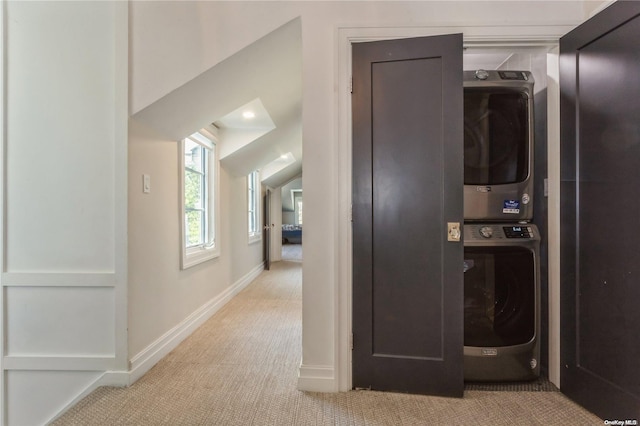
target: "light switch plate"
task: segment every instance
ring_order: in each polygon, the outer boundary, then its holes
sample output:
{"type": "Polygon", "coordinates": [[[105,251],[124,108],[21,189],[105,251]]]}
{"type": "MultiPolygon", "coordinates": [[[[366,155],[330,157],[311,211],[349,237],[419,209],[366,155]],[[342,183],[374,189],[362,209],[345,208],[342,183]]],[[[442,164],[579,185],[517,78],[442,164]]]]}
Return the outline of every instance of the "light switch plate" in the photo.
{"type": "Polygon", "coordinates": [[[144,174],[143,175],[143,193],[150,193],[151,191],[150,175],[144,174]]]}

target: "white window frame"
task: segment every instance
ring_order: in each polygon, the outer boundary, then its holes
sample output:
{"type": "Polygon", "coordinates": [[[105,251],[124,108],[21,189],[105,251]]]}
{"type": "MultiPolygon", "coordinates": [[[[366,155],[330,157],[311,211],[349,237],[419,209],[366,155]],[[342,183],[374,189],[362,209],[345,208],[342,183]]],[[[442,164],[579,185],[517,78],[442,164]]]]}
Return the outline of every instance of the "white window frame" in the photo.
{"type": "Polygon", "coordinates": [[[206,129],[202,129],[179,142],[179,191],[181,247],[181,268],[185,269],[220,256],[220,244],[218,235],[219,225],[219,165],[215,135],[206,129]],[[203,243],[195,246],[187,247],[185,192],[185,143],[187,139],[201,146],[208,155],[206,160],[207,166],[204,172],[205,180],[205,185],[206,239],[203,243]]]}
{"type": "Polygon", "coordinates": [[[250,173],[247,177],[247,209],[248,215],[247,219],[248,233],[248,242],[251,244],[262,240],[261,213],[260,203],[261,197],[261,189],[260,174],[258,170],[257,170],[250,173]],[[251,230],[250,224],[252,215],[255,225],[255,229],[251,230]]]}
{"type": "Polygon", "coordinates": [[[294,206],[295,216],[295,224],[299,226],[303,226],[303,202],[302,197],[300,197],[296,199],[296,205],[294,206]]]}
{"type": "Polygon", "coordinates": [[[294,207],[294,224],[298,226],[302,226],[303,211],[303,189],[295,189],[291,191],[291,195],[292,203],[294,207]]]}

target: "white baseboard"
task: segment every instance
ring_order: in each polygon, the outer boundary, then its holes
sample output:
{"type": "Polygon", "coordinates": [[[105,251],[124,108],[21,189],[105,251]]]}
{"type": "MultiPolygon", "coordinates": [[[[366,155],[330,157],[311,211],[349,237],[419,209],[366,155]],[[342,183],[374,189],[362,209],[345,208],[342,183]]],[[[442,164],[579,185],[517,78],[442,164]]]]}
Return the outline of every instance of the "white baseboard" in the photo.
{"type": "Polygon", "coordinates": [[[262,262],[222,293],[212,299],[131,359],[129,371],[107,371],[57,412],[47,423],[51,423],[89,394],[101,386],[108,386],[125,387],[131,385],[146,373],[159,361],[181,343],[188,336],[256,278],[265,269],[262,262]]]}
{"type": "Polygon", "coordinates": [[[130,385],[130,372],[126,371],[107,371],[99,379],[97,387],[105,386],[118,387],[126,387],[130,385]]]}
{"type": "Polygon", "coordinates": [[[133,357],[130,362],[129,380],[129,384],[132,384],[140,378],[165,356],[174,349],[187,337],[221,308],[236,295],[255,279],[264,269],[264,265],[262,262],[235,283],[229,287],[223,292],[209,301],[142,351],[133,357]]]}
{"type": "Polygon", "coordinates": [[[335,377],[335,371],[333,366],[328,366],[316,365],[314,366],[302,364],[299,369],[298,380],[298,389],[302,391],[321,392],[334,392],[338,391],[337,381],[335,377]]]}

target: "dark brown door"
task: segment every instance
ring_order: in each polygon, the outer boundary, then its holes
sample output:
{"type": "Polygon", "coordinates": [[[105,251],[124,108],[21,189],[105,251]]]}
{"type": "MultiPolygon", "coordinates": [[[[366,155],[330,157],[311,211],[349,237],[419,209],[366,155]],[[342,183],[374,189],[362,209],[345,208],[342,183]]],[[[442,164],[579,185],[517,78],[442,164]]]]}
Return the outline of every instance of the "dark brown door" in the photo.
{"type": "Polygon", "coordinates": [[[640,105],[640,2],[618,1],[562,38],[560,44],[560,72],[562,136],[561,161],[561,391],[605,420],[640,420],[640,105]]]}
{"type": "Polygon", "coordinates": [[[361,43],[353,45],[353,313],[353,385],[357,388],[455,396],[463,396],[463,243],[448,241],[447,222],[463,222],[463,139],[462,34],[361,43]]]}
{"type": "Polygon", "coordinates": [[[270,255],[271,247],[271,229],[272,231],[271,217],[270,219],[271,214],[270,210],[271,206],[271,191],[267,188],[264,198],[264,215],[263,213],[264,222],[263,226],[264,234],[263,242],[264,246],[265,270],[270,270],[271,254],[270,255]]]}

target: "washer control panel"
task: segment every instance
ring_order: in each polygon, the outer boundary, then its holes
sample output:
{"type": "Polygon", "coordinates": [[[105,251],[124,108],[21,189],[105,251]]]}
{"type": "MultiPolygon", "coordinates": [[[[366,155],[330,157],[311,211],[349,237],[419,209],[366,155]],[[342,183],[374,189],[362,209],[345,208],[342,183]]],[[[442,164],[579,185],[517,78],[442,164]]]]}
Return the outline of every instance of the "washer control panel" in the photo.
{"type": "Polygon", "coordinates": [[[487,242],[497,240],[535,240],[540,238],[536,227],[532,224],[519,224],[515,223],[507,224],[502,223],[498,224],[472,224],[468,223],[464,225],[464,235],[465,241],[485,241],[487,242]]]}
{"type": "Polygon", "coordinates": [[[479,230],[480,235],[485,238],[491,238],[493,235],[493,228],[490,226],[482,226],[479,230]]]}
{"type": "Polygon", "coordinates": [[[533,238],[533,229],[529,226],[525,226],[516,225],[512,226],[503,226],[503,230],[506,238],[533,238]]]}

